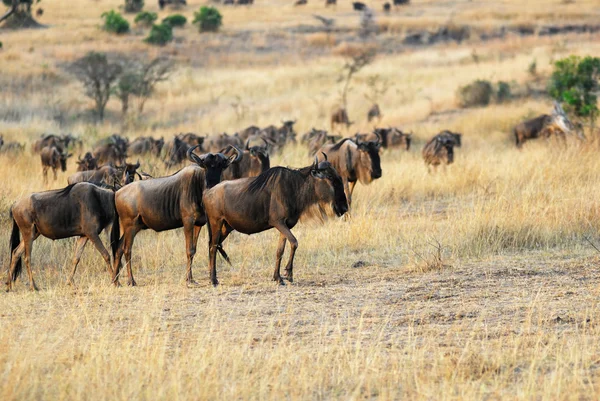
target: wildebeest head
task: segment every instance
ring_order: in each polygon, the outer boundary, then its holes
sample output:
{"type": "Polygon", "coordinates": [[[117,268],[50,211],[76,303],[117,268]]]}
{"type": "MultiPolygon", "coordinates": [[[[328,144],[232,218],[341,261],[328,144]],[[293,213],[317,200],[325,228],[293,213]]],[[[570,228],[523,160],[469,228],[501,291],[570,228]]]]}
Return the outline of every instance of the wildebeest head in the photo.
{"type": "Polygon", "coordinates": [[[209,153],[198,156],[192,151],[201,145],[197,145],[190,148],[187,152],[187,158],[205,170],[205,175],[207,187],[211,188],[220,182],[222,171],[227,168],[230,164],[239,162],[241,160],[243,152],[238,148],[232,145],[229,145],[234,153],[228,157],[221,153],[209,153]]]}
{"type": "Polygon", "coordinates": [[[84,171],[93,170],[97,169],[97,161],[90,152],[86,152],[82,160],[81,156],[78,157],[78,161],[75,162],[78,166],[77,171],[84,171]]]}
{"type": "Polygon", "coordinates": [[[122,178],[123,185],[126,185],[132,183],[135,179],[135,175],[137,174],[141,180],[142,178],[137,172],[140,166],[140,164],[139,160],[134,164],[126,163],[124,167],[123,180],[122,178]]]}
{"type": "Polygon", "coordinates": [[[443,149],[441,148],[445,148],[447,156],[447,163],[449,164],[453,163],[454,151],[454,146],[458,146],[455,140],[452,139],[452,137],[439,135],[435,137],[435,141],[436,141],[434,150],[435,154],[439,154],[439,152],[443,149]]]}
{"type": "Polygon", "coordinates": [[[161,138],[153,141],[151,153],[155,155],[155,156],[159,156],[165,143],[164,138],[165,137],[161,137],[161,138]]]}
{"type": "Polygon", "coordinates": [[[337,216],[341,216],[348,211],[348,203],[344,191],[342,179],[334,168],[327,160],[327,155],[322,153],[324,160],[319,162],[317,156],[311,168],[311,175],[316,179],[315,186],[315,192],[318,199],[332,203],[333,209],[337,216]]]}
{"type": "Polygon", "coordinates": [[[245,150],[249,152],[251,158],[250,167],[251,170],[256,170],[257,173],[261,173],[270,168],[270,160],[268,151],[269,149],[269,144],[263,138],[264,146],[257,145],[249,147],[250,140],[246,140],[245,150]]]}
{"type": "Polygon", "coordinates": [[[361,163],[366,170],[370,171],[371,179],[377,179],[381,177],[382,173],[380,157],[379,153],[381,146],[381,138],[377,133],[378,139],[377,141],[360,141],[359,136],[356,136],[355,142],[357,146],[359,152],[362,152],[361,163]]]}
{"type": "Polygon", "coordinates": [[[65,152],[61,153],[60,154],[60,161],[61,171],[64,172],[66,171],[67,167],[67,159],[71,157],[72,156],[72,152],[71,154],[68,154],[65,152]]]}

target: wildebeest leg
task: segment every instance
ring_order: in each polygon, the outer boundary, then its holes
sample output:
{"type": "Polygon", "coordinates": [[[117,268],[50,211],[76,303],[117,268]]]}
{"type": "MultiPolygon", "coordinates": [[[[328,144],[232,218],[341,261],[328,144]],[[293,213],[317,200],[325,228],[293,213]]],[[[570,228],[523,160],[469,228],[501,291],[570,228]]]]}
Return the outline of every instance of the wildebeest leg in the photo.
{"type": "Polygon", "coordinates": [[[54,181],[58,180],[57,179],[57,169],[55,168],[53,168],[53,173],[54,181]]]}
{"type": "Polygon", "coordinates": [[[48,185],[48,168],[47,166],[43,166],[43,180],[44,184],[48,185]]]}
{"type": "Polygon", "coordinates": [[[23,231],[24,244],[25,250],[24,261],[26,266],[29,279],[30,286],[30,290],[35,291],[39,291],[34,281],[31,266],[31,257],[33,241],[36,239],[39,234],[36,231],[34,225],[33,233],[23,231]]]}
{"type": "Polygon", "coordinates": [[[135,236],[137,233],[135,229],[136,228],[132,228],[124,233],[124,241],[123,245],[124,249],[125,263],[127,264],[128,280],[127,282],[129,286],[137,286],[133,276],[131,264],[131,260],[132,248],[135,236]]]}
{"type": "Polygon", "coordinates": [[[349,190],[350,198],[352,197],[353,191],[357,182],[358,181],[353,181],[355,182],[349,182],[349,190]]]}
{"type": "Polygon", "coordinates": [[[210,222],[209,227],[210,231],[209,236],[209,268],[210,278],[213,286],[217,286],[218,284],[216,268],[216,254],[219,246],[221,242],[221,236],[220,236],[223,223],[223,220],[217,220],[219,221],[210,222]]]}
{"type": "Polygon", "coordinates": [[[184,232],[186,244],[187,258],[186,283],[189,285],[195,285],[199,284],[193,279],[192,271],[192,267],[193,259],[196,253],[197,241],[201,228],[200,226],[193,225],[193,221],[192,224],[187,224],[184,228],[184,232]]]}
{"type": "Polygon", "coordinates": [[[75,275],[77,267],[83,252],[86,244],[87,244],[88,238],[82,235],[77,241],[75,250],[72,263],[73,266],[71,274],[67,282],[69,285],[74,286],[74,282],[73,279],[75,275]]]}
{"type": "Polygon", "coordinates": [[[13,252],[12,252],[10,268],[9,269],[6,283],[7,287],[7,291],[12,291],[12,277],[13,277],[17,262],[22,256],[24,252],[25,248],[25,243],[24,238],[13,252]]]}
{"type": "MultiPolygon", "coordinates": [[[[288,262],[286,266],[286,278],[291,282],[293,282],[293,261],[297,247],[298,247],[298,241],[284,222],[280,222],[273,225],[289,242],[291,250],[290,251],[290,256],[288,262]]],[[[276,278],[277,276],[282,284],[281,278],[279,275],[279,264],[275,271],[274,276],[274,280],[277,281],[276,278]]],[[[281,239],[280,242],[281,245],[281,239]]]]}
{"type": "Polygon", "coordinates": [[[349,188],[349,184],[347,180],[345,179],[344,178],[343,183],[344,190],[348,203],[349,208],[351,205],[351,192],[349,188]]]}
{"type": "MultiPolygon", "coordinates": [[[[279,284],[284,285],[284,283],[280,275],[280,269],[281,261],[285,250],[286,240],[287,242],[286,236],[282,233],[280,233],[280,236],[276,256],[276,265],[274,273],[273,280],[279,282],[279,284]]],[[[285,278],[289,278],[286,272],[285,278]]]]}
{"type": "Polygon", "coordinates": [[[113,274],[113,270],[111,266],[110,259],[110,255],[108,251],[97,234],[94,233],[87,236],[97,250],[101,255],[105,262],[107,266],[107,270],[112,278],[113,274]]]}

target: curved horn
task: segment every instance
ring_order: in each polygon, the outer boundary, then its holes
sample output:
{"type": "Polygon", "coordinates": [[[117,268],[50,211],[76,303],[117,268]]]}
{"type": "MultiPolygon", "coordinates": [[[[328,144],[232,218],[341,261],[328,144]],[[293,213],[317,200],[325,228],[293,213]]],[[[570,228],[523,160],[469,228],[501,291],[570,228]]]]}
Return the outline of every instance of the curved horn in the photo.
{"type": "Polygon", "coordinates": [[[317,169],[318,167],[318,156],[315,155],[314,164],[313,162],[312,169],[317,169]]]}
{"type": "Polygon", "coordinates": [[[357,146],[358,145],[360,144],[360,140],[358,132],[355,136],[355,140],[357,146]]]}
{"type": "Polygon", "coordinates": [[[245,146],[245,150],[249,150],[249,145],[250,141],[249,138],[246,142],[245,146]]]}
{"type": "Polygon", "coordinates": [[[324,157],[324,160],[327,161],[328,159],[327,158],[327,154],[323,152],[321,152],[324,157]]]}
{"type": "Polygon", "coordinates": [[[135,165],[136,169],[140,167],[140,164],[139,159],[138,159],[135,165]]]}
{"type": "Polygon", "coordinates": [[[376,137],[377,136],[379,144],[380,143],[382,143],[382,140],[381,135],[377,132],[375,132],[376,137]]]}
{"type": "Polygon", "coordinates": [[[231,156],[230,156],[228,164],[231,164],[236,163],[240,161],[243,155],[243,153],[239,148],[234,145],[229,145],[229,146],[235,153],[236,154],[235,157],[231,156]]]}
{"type": "Polygon", "coordinates": [[[140,173],[136,172],[137,177],[138,176],[140,181],[143,180],[143,179],[140,173]]]}
{"type": "Polygon", "coordinates": [[[191,161],[201,166],[205,166],[203,161],[199,156],[192,152],[197,148],[201,146],[200,145],[196,145],[194,146],[189,148],[186,153],[187,158],[191,161]]]}

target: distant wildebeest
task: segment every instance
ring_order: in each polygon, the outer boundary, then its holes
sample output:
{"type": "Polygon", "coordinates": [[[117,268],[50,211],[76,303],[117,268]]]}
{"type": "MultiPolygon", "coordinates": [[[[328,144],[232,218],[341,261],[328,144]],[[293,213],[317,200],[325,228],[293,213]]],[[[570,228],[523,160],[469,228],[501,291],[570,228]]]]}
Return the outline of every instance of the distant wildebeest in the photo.
{"type": "Polygon", "coordinates": [[[163,10],[166,5],[176,5],[174,6],[183,5],[187,5],[187,4],[186,0],[159,0],[158,3],[160,10],[163,10]]]}
{"type": "Polygon", "coordinates": [[[111,164],[116,165],[120,165],[124,163],[127,157],[127,153],[123,151],[121,147],[113,143],[108,143],[95,148],[92,153],[94,158],[97,160],[98,165],[111,164]]]}
{"type": "Polygon", "coordinates": [[[252,5],[254,1],[255,0],[237,0],[237,5],[252,5]]]}
{"type": "Polygon", "coordinates": [[[359,181],[364,185],[368,185],[374,180],[382,176],[381,162],[379,153],[381,145],[380,139],[373,141],[361,141],[357,137],[354,142],[352,138],[345,138],[336,144],[326,144],[319,150],[328,156],[328,159],[341,177],[348,204],[351,205],[352,201],[352,195],[355,185],[359,181]]]}
{"type": "MultiPolygon", "coordinates": [[[[268,150],[268,145],[265,141],[263,146],[259,145],[250,146],[250,139],[246,143],[242,156],[238,163],[233,164],[228,168],[223,171],[222,180],[231,180],[248,177],[254,177],[259,175],[270,168],[270,160],[268,150]]],[[[229,149],[223,149],[221,153],[228,155],[234,152],[233,148],[229,147],[229,149]]]]}
{"type": "Polygon", "coordinates": [[[49,134],[43,136],[39,139],[34,142],[31,147],[32,154],[40,153],[44,147],[50,147],[54,146],[62,150],[67,147],[65,141],[63,137],[53,134],[49,134]]]}
{"type": "Polygon", "coordinates": [[[271,168],[257,177],[223,182],[208,190],[204,196],[204,206],[208,223],[209,235],[209,266],[212,285],[218,285],[216,269],[216,252],[229,234],[234,230],[247,234],[252,234],[275,228],[280,232],[273,280],[284,285],[280,272],[280,266],[285,247],[286,241],[290,242],[291,250],[289,260],[285,269],[285,278],[293,283],[293,262],[298,243],[291,230],[305,213],[310,213],[316,207],[321,213],[332,207],[337,216],[341,216],[349,209],[340,176],[328,161],[319,162],[315,157],[315,162],[310,166],[297,170],[281,167],[271,168]]]}
{"type": "Polygon", "coordinates": [[[329,143],[334,145],[338,141],[342,139],[340,136],[334,135],[329,135],[327,131],[323,130],[315,130],[313,127],[313,134],[308,144],[309,152],[309,156],[314,156],[319,149],[324,145],[329,143]]]}
{"type": "Polygon", "coordinates": [[[448,165],[453,163],[454,159],[454,147],[461,147],[461,134],[456,134],[449,131],[442,131],[427,142],[422,151],[422,155],[426,165],[428,166],[428,171],[432,166],[434,170],[440,165],[448,165]]]}
{"type": "Polygon", "coordinates": [[[23,256],[27,270],[31,290],[38,290],[32,275],[31,262],[32,243],[41,235],[53,240],[79,236],[74,253],[72,271],[68,280],[69,284],[73,284],[73,277],[87,241],[91,241],[102,256],[111,275],[110,255],[100,239],[99,235],[109,224],[113,223],[113,230],[119,231],[118,221],[115,214],[114,192],[99,187],[89,183],[79,183],[74,185],[70,185],[63,189],[34,193],[18,201],[12,206],[10,211],[13,222],[12,234],[10,239],[11,255],[11,260],[6,283],[8,291],[12,289],[12,284],[18,277],[22,269],[21,257],[23,256]],[[24,238],[20,239],[20,232],[24,238]]]}
{"type": "Polygon", "coordinates": [[[276,151],[279,150],[289,143],[296,143],[296,133],[294,129],[294,125],[296,122],[296,120],[281,120],[282,126],[278,127],[271,125],[267,127],[262,129],[259,133],[260,136],[267,141],[272,148],[276,151]]]}
{"type": "Polygon", "coordinates": [[[352,3],[354,11],[362,11],[366,9],[367,8],[366,4],[365,4],[361,2],[354,2],[352,3]]]}
{"type": "Polygon", "coordinates": [[[182,164],[187,158],[186,153],[192,147],[180,139],[181,138],[177,135],[171,140],[166,142],[162,149],[161,156],[162,159],[165,163],[168,168],[182,164]]]}
{"type": "Polygon", "coordinates": [[[238,132],[238,136],[244,141],[248,139],[249,137],[253,136],[258,135],[261,129],[258,126],[252,125],[238,132]]]}
{"type": "MultiPolygon", "coordinates": [[[[405,133],[400,130],[396,128],[378,128],[373,131],[373,136],[381,138],[382,147],[387,149],[388,148],[402,148],[409,152],[412,140],[412,133],[405,133]]],[[[367,139],[375,140],[375,138],[371,137],[367,139]]]]}
{"type": "Polygon", "coordinates": [[[565,135],[574,131],[577,135],[579,139],[585,139],[581,126],[574,126],[570,121],[561,106],[555,102],[553,112],[551,115],[544,114],[532,119],[517,124],[513,129],[513,134],[518,148],[521,148],[526,141],[542,137],[547,138],[553,136],[557,136],[563,140],[567,140],[565,135]]]}
{"type": "Polygon", "coordinates": [[[340,108],[338,109],[332,113],[331,118],[331,129],[332,133],[334,131],[335,125],[345,125],[347,130],[354,122],[350,122],[347,112],[345,108],[340,108]]]}
{"type": "Polygon", "coordinates": [[[202,145],[203,145],[205,138],[202,136],[197,135],[193,133],[189,132],[184,134],[179,134],[179,138],[184,142],[191,146],[201,145],[198,149],[200,151],[204,150],[203,149],[202,145]]]}
{"type": "Polygon", "coordinates": [[[377,119],[378,124],[381,121],[382,115],[379,107],[378,104],[373,104],[373,106],[369,109],[367,117],[368,118],[368,122],[370,122],[374,119],[377,119]]]}
{"type": "Polygon", "coordinates": [[[114,167],[110,165],[106,165],[94,170],[80,171],[73,174],[68,177],[68,183],[69,185],[81,182],[89,182],[98,185],[105,185],[117,188],[128,184],[134,181],[136,174],[141,180],[142,178],[138,171],[140,164],[139,160],[134,164],[127,163],[121,166],[114,167]]]}
{"type": "Polygon", "coordinates": [[[117,284],[123,253],[126,261],[129,285],[135,285],[131,267],[131,255],[134,238],[140,230],[150,229],[159,232],[183,227],[187,253],[187,264],[186,283],[193,284],[192,264],[201,227],[206,223],[202,197],[205,190],[214,186],[220,181],[223,170],[240,160],[242,153],[239,149],[234,149],[234,154],[228,157],[220,153],[210,153],[199,156],[193,153],[195,147],[191,147],[186,154],[187,158],[195,164],[186,167],[170,176],[135,182],[122,188],[116,193],[115,202],[122,232],[120,239],[111,236],[111,242],[119,240],[119,246],[114,256],[114,273],[113,280],[117,284]]]}
{"type": "Polygon", "coordinates": [[[149,137],[140,137],[136,138],[129,144],[127,152],[130,156],[136,155],[140,155],[151,154],[158,157],[160,154],[164,145],[164,138],[156,139],[152,137],[148,136],[149,137]]]}
{"type": "Polygon", "coordinates": [[[388,14],[391,10],[391,4],[388,2],[387,2],[383,4],[383,9],[384,13],[388,14]]]}
{"type": "Polygon", "coordinates": [[[221,134],[213,135],[207,137],[204,141],[203,149],[207,152],[218,152],[222,149],[228,146],[232,146],[240,148],[243,146],[243,142],[237,133],[233,135],[230,135],[226,133],[221,134]]]}
{"type": "Polygon", "coordinates": [[[16,142],[3,142],[3,143],[0,147],[0,153],[2,154],[15,156],[20,154],[24,152],[25,148],[25,144],[23,144],[16,142]]]}
{"type": "Polygon", "coordinates": [[[43,172],[44,183],[47,184],[48,182],[48,169],[52,169],[55,182],[57,178],[57,170],[59,169],[63,172],[65,172],[67,167],[66,164],[68,158],[72,156],[72,154],[68,154],[61,149],[55,146],[47,146],[42,149],[40,153],[41,161],[43,172]]]}
{"type": "Polygon", "coordinates": [[[93,156],[90,152],[86,152],[82,160],[81,156],[81,154],[76,162],[77,166],[78,164],[77,171],[79,172],[83,171],[94,170],[98,168],[97,160],[93,156]]]}
{"type": "Polygon", "coordinates": [[[224,0],[222,4],[225,5],[234,5],[235,3],[235,1],[233,0],[224,0]]]}
{"type": "Polygon", "coordinates": [[[337,0],[325,0],[325,6],[327,7],[331,5],[336,6],[337,4],[337,0]]]}
{"type": "Polygon", "coordinates": [[[296,3],[295,1],[294,6],[306,5],[307,4],[307,0],[296,0],[296,3]]]}
{"type": "Polygon", "coordinates": [[[410,3],[410,0],[393,0],[393,5],[397,7],[402,5],[406,5],[410,3]]]}

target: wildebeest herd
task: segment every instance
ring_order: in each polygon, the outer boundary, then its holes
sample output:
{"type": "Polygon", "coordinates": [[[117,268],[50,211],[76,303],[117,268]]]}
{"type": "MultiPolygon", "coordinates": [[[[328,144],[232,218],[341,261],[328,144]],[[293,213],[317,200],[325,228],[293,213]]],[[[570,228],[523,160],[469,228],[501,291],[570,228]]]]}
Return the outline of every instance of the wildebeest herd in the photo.
{"type": "MultiPolygon", "coordinates": [[[[34,193],[15,202],[10,210],[13,225],[10,240],[11,255],[6,284],[8,291],[21,272],[24,259],[31,289],[37,289],[31,269],[32,244],[40,235],[54,240],[78,236],[72,263],[72,272],[67,281],[71,284],[85,246],[89,240],[102,256],[113,283],[118,285],[124,255],[129,285],[135,285],[131,264],[133,243],[139,231],[149,229],[159,232],[180,228],[184,230],[187,257],[186,282],[194,285],[192,266],[200,230],[206,223],[209,234],[209,262],[211,283],[217,286],[216,257],[217,251],[229,262],[223,243],[231,231],[252,234],[275,228],[280,234],[273,280],[283,285],[285,279],[293,282],[293,260],[299,243],[291,231],[302,215],[309,214],[344,216],[350,209],[353,191],[357,182],[367,185],[382,177],[381,154],[383,149],[397,148],[410,151],[413,135],[396,128],[375,128],[372,132],[343,137],[313,128],[301,137],[300,142],[308,146],[313,162],[304,168],[271,167],[269,155],[296,141],[295,120],[283,121],[281,126],[249,127],[233,135],[200,136],[192,133],[179,134],[166,141],[162,138],[140,137],[133,140],[115,134],[98,142],[82,158],[83,142],[72,135],[45,135],[31,145],[32,153],[40,155],[45,183],[48,169],[53,169],[56,181],[58,168],[65,172],[68,158],[78,151],[77,172],[69,176],[65,188],[34,193]],[[127,158],[158,157],[167,167],[181,166],[173,175],[155,178],[140,170],[141,162],[128,163],[127,158]],[[280,275],[281,261],[287,241],[292,249],[284,274],[280,275]],[[100,239],[100,233],[112,226],[110,233],[111,255],[100,239]]],[[[528,140],[555,136],[564,140],[566,135],[573,132],[583,139],[581,127],[570,122],[560,105],[555,104],[553,112],[518,124],[512,131],[518,148],[528,140]]],[[[454,148],[462,145],[462,134],[444,130],[426,142],[421,152],[427,167],[453,164],[454,148]]],[[[23,152],[24,145],[15,144],[7,152],[23,152]]],[[[8,145],[0,135],[0,153],[8,145]]]]}

